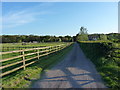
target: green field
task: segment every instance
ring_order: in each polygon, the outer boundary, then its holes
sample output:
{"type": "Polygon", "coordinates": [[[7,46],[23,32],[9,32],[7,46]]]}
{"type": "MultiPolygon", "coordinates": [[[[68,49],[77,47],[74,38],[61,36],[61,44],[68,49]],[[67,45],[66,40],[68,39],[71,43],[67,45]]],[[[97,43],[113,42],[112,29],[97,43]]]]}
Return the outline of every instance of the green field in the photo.
{"type": "MultiPolygon", "coordinates": [[[[30,86],[33,82],[39,78],[40,78],[40,75],[44,70],[49,68],[61,60],[62,60],[62,59],[69,51],[70,49],[71,51],[72,45],[62,50],[57,52],[54,54],[54,53],[47,56],[41,57],[39,61],[38,62],[31,65],[27,67],[26,68],[25,70],[21,69],[18,71],[10,74],[2,78],[2,87],[7,88],[22,88],[26,87],[24,88],[30,87],[30,86]],[[26,78],[29,80],[24,79],[26,78]]],[[[6,64],[10,63],[12,62],[12,63],[15,61],[11,61],[11,62],[6,62],[6,64]]],[[[8,69],[10,69],[9,67],[8,69]]],[[[5,63],[4,64],[5,66],[5,63]]]]}
{"type": "MultiPolygon", "coordinates": [[[[80,43],[80,46],[85,54],[95,65],[97,70],[100,74],[105,83],[106,86],[110,88],[116,89],[120,88],[119,79],[120,81],[120,75],[119,77],[120,69],[120,43],[115,43],[108,41],[82,41],[78,43],[80,43]]],[[[25,70],[21,69],[5,76],[1,79],[3,80],[2,87],[7,88],[7,87],[12,88],[23,88],[30,87],[31,84],[39,78],[40,78],[40,74],[45,70],[52,66],[61,60],[62,60],[61,58],[67,54],[72,47],[72,45],[62,50],[52,54],[46,56],[40,57],[40,59],[38,62],[28,66],[25,70]],[[27,77],[27,81],[26,79],[27,77]]],[[[7,44],[3,44],[4,47],[22,47],[22,48],[23,49],[28,49],[28,47],[33,48],[40,47],[53,46],[63,44],[69,44],[67,43],[61,42],[59,43],[29,43],[25,45],[22,45],[22,43],[14,44],[11,43],[7,44]],[[23,47],[27,47],[25,48],[23,48],[23,47]]],[[[17,62],[22,60],[22,56],[21,58],[14,59],[7,61],[3,62],[2,65],[3,66],[17,62]]],[[[20,55],[22,55],[21,51],[17,53],[15,53],[7,54],[2,56],[2,59],[4,59],[20,55]]],[[[2,70],[3,73],[7,71],[11,70],[16,67],[18,67],[22,65],[22,63],[9,67],[2,70]]],[[[32,50],[30,51],[26,51],[25,54],[36,52],[36,50],[32,50]]],[[[26,56],[25,59],[27,59],[35,56],[38,54],[33,54],[35,55],[26,56]]],[[[25,62],[28,63],[37,59],[32,59],[32,60],[25,62]]],[[[10,51],[15,50],[13,49],[9,50],[7,51],[10,51]]],[[[44,54],[44,51],[43,53],[40,54],[44,54]]]]}
{"type": "Polygon", "coordinates": [[[105,81],[105,85],[108,87],[112,88],[116,90],[119,88],[120,88],[120,82],[119,84],[120,76],[119,77],[120,69],[120,43],[106,42],[104,42],[100,43],[102,42],[90,41],[84,41],[82,42],[83,41],[79,42],[80,44],[80,46],[85,54],[95,65],[98,71],[101,75],[104,81],[105,81]]]}
{"type": "Polygon", "coordinates": [[[1,48],[2,53],[3,52],[8,51],[18,50],[31,48],[44,47],[49,46],[53,46],[62,44],[66,44],[63,42],[51,42],[49,43],[6,43],[0,44],[1,48]]]}
{"type": "MultiPolygon", "coordinates": [[[[18,57],[18,58],[13,59],[5,61],[2,62],[2,66],[4,67],[6,68],[2,69],[2,71],[3,73],[11,70],[17,67],[19,67],[23,65],[23,61],[22,63],[23,59],[23,57],[18,57]],[[6,67],[4,66],[12,64],[16,63],[18,62],[19,63],[8,67],[6,67]]],[[[25,47],[30,46],[39,46],[37,47],[42,46],[44,45],[44,47],[47,46],[52,46],[61,45],[62,44],[66,45],[69,43],[39,43],[37,44],[27,44],[27,46],[25,47]]],[[[21,52],[14,52],[16,53],[12,53],[4,54],[2,56],[3,61],[4,60],[8,58],[13,58],[24,54],[21,52]]],[[[38,52],[38,51],[36,48],[35,50],[25,51],[24,52],[25,56],[27,54],[34,53],[35,53],[36,54],[29,55],[24,57],[25,59],[26,60],[32,58],[33,57],[37,57],[38,55],[38,53],[36,53],[34,52],[38,52]]],[[[47,48],[43,49],[40,49],[39,52],[39,55],[41,55],[49,53],[49,49],[45,49],[47,48]],[[47,52],[45,51],[48,50],[47,52]],[[40,52],[41,51],[43,52],[40,52]]],[[[35,60],[33,59],[30,60],[24,62],[26,63],[24,64],[27,64],[35,60]]],[[[10,45],[8,46],[13,47],[12,44],[4,44],[2,45],[7,46],[10,45]]],[[[18,44],[14,45],[16,47],[14,48],[19,47],[16,45],[18,44]]],[[[51,51],[53,51],[54,51],[54,47],[53,50],[52,49],[51,47],[51,51]]],[[[18,45],[21,45],[19,42],[18,45]]],[[[24,50],[29,49],[27,48],[24,50]]]]}

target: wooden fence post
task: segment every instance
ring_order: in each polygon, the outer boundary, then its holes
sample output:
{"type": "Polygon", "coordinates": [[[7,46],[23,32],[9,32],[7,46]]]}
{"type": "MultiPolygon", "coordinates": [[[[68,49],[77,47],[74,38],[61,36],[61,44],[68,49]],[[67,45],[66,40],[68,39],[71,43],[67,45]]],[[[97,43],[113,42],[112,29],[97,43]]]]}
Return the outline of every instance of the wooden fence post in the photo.
{"type": "Polygon", "coordinates": [[[51,52],[51,45],[50,48],[49,52],[51,52]]]}
{"type": "Polygon", "coordinates": [[[23,57],[23,65],[25,71],[25,58],[24,54],[25,54],[23,49],[22,53],[23,57]]]}
{"type": "Polygon", "coordinates": [[[55,52],[57,52],[57,46],[55,46],[55,52]]]}
{"type": "Polygon", "coordinates": [[[50,52],[53,52],[53,47],[51,45],[50,50],[50,52]]]}
{"type": "Polygon", "coordinates": [[[49,49],[48,53],[50,53],[51,47],[49,47],[49,49]]]}
{"type": "Polygon", "coordinates": [[[59,47],[59,52],[61,49],[61,44],[59,47]]]}
{"type": "Polygon", "coordinates": [[[46,49],[49,51],[47,51],[47,55],[49,55],[49,53],[50,47],[46,49]]]}
{"type": "Polygon", "coordinates": [[[37,49],[37,50],[38,60],[39,58],[39,49],[37,49]]]}
{"type": "Polygon", "coordinates": [[[58,46],[58,51],[60,51],[60,46],[58,46]]]}

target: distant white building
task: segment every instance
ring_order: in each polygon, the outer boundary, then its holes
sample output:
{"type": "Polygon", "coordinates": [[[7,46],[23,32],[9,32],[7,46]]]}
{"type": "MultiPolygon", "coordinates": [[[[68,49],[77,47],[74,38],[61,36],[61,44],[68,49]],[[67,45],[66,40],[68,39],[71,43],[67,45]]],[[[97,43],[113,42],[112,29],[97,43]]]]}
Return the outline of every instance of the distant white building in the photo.
{"type": "Polygon", "coordinates": [[[33,41],[33,43],[38,43],[38,41],[33,41]]]}
{"type": "Polygon", "coordinates": [[[99,36],[93,35],[95,36],[90,36],[92,35],[88,36],[89,40],[94,40],[94,41],[98,40],[99,36]]]}

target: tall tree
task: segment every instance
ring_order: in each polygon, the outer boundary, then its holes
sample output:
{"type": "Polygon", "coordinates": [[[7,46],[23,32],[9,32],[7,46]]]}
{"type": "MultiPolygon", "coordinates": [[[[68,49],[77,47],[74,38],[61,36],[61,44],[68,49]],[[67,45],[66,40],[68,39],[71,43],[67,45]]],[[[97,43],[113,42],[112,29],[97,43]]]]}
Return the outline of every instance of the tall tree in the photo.
{"type": "Polygon", "coordinates": [[[100,40],[107,40],[107,35],[103,34],[100,34],[100,40]]]}
{"type": "Polygon", "coordinates": [[[77,35],[77,41],[87,41],[88,39],[88,37],[87,28],[82,27],[81,26],[80,31],[77,35]]]}

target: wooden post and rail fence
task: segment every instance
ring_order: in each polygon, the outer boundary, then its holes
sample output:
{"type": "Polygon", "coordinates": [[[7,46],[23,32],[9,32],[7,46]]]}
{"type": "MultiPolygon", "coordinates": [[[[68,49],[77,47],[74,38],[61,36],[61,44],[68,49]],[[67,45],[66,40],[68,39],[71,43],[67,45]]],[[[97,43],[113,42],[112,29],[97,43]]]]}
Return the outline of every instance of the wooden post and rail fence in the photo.
{"type": "Polygon", "coordinates": [[[1,51],[3,52],[16,50],[28,49],[32,48],[36,48],[40,47],[38,48],[45,47],[47,46],[33,46],[23,47],[17,46],[19,47],[15,47],[11,46],[13,47],[6,46],[8,47],[4,46],[2,47],[0,47],[1,51]]]}
{"type": "Polygon", "coordinates": [[[40,57],[45,56],[50,54],[61,50],[71,45],[73,43],[66,43],[68,44],[64,44],[53,46],[43,47],[28,49],[18,50],[5,52],[1,52],[2,57],[3,56],[7,54],[20,53],[19,55],[15,56],[14,55],[11,57],[10,58],[6,57],[5,59],[1,59],[0,62],[1,63],[8,62],[12,60],[14,60],[18,58],[20,58],[22,59],[12,63],[9,63],[5,65],[0,66],[0,70],[2,70],[10,67],[16,65],[17,65],[19,66],[17,66],[14,68],[10,70],[4,71],[4,72],[0,74],[0,77],[2,77],[13,72],[23,68],[25,71],[26,66],[30,65],[38,61],[39,59],[40,61],[40,57]],[[30,56],[33,55],[32,57],[28,58],[28,56],[30,56]],[[27,63],[26,63],[27,61],[31,61],[27,63]],[[19,64],[23,64],[22,65],[18,65],[19,64]]]}

